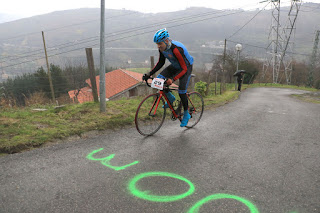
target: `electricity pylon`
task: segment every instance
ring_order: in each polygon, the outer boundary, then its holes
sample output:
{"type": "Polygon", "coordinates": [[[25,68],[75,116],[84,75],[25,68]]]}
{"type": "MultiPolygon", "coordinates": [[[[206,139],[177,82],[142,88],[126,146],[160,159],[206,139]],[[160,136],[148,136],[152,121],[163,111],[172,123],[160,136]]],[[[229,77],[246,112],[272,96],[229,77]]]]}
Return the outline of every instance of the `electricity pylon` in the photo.
{"type": "Polygon", "coordinates": [[[267,49],[267,58],[263,66],[263,75],[262,77],[264,78],[266,73],[271,69],[273,78],[273,83],[277,83],[278,79],[280,64],[280,56],[279,52],[282,39],[281,39],[279,31],[281,26],[280,25],[280,0],[270,0],[271,2],[271,13],[272,17],[270,30],[268,40],[269,38],[269,43],[266,49],[267,49]]]}
{"type": "Polygon", "coordinates": [[[314,43],[313,49],[310,62],[309,66],[308,81],[308,86],[311,87],[313,86],[313,74],[315,67],[316,60],[317,54],[318,45],[319,41],[319,37],[320,31],[318,30],[317,30],[314,43]]]}
{"type": "Polygon", "coordinates": [[[283,43],[281,52],[282,52],[280,59],[280,65],[283,64],[285,74],[286,78],[286,83],[289,84],[291,83],[292,67],[294,44],[295,30],[296,22],[299,11],[301,4],[301,0],[291,0],[291,6],[288,15],[288,17],[286,25],[283,29],[283,43]]]}
{"type": "Polygon", "coordinates": [[[301,0],[291,0],[291,7],[290,7],[285,27],[283,27],[281,32],[280,17],[280,0],[270,0],[272,4],[272,19],[270,31],[269,36],[269,44],[267,47],[267,52],[268,56],[266,61],[263,67],[263,77],[269,69],[272,69],[273,79],[273,83],[279,83],[279,74],[282,65],[284,70],[287,84],[291,83],[292,66],[293,56],[294,40],[295,30],[296,22],[298,14],[301,4],[301,0]]]}

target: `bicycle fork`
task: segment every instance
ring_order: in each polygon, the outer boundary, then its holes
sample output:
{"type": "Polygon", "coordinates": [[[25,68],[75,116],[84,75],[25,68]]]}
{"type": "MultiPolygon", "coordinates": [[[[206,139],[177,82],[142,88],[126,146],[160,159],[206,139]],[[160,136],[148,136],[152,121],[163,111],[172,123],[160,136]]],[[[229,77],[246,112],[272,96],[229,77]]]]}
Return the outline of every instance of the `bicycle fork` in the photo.
{"type": "Polygon", "coordinates": [[[151,108],[149,112],[149,116],[155,117],[153,116],[155,116],[160,102],[162,96],[161,93],[158,97],[158,98],[155,99],[151,108]],[[153,108],[154,110],[152,114],[152,112],[153,108]]]}

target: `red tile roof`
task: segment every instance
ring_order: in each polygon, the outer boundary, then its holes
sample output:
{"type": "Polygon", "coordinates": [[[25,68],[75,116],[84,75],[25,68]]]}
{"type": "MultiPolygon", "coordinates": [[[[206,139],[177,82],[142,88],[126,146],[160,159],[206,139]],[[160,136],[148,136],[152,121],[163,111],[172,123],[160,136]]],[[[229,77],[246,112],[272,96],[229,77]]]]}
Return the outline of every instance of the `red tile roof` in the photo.
{"type": "MultiPolygon", "coordinates": [[[[106,97],[109,99],[117,94],[130,88],[142,82],[142,78],[143,74],[121,69],[120,69],[105,73],[106,97]]],[[[87,79],[86,82],[89,86],[81,89],[77,97],[79,103],[87,102],[89,101],[93,101],[93,98],[90,79],[87,79]]],[[[74,99],[77,92],[77,90],[73,90],[68,92],[71,99],[74,99]]],[[[99,92],[100,86],[99,84],[100,80],[100,76],[96,76],[96,80],[98,96],[99,96],[99,92]]]]}
{"type": "MultiPolygon", "coordinates": [[[[142,78],[143,74],[138,73],[126,70],[119,69],[106,73],[105,76],[106,94],[106,98],[110,98],[117,94],[134,86],[142,82],[142,78]]],[[[81,89],[77,97],[77,98],[80,104],[81,103],[89,101],[93,101],[93,99],[91,87],[91,83],[90,79],[87,79],[86,82],[89,86],[81,89]]],[[[76,92],[77,94],[77,90],[68,91],[70,98],[74,99],[76,92]]],[[[99,96],[99,92],[100,86],[99,84],[100,80],[100,76],[96,76],[96,81],[98,94],[99,96]]]]}
{"type": "Polygon", "coordinates": [[[74,101],[76,94],[79,92],[78,96],[77,94],[77,99],[79,103],[89,102],[94,100],[93,97],[92,93],[92,89],[89,87],[84,87],[83,89],[82,87],[80,91],[76,90],[72,90],[68,92],[70,98],[74,101]]]}

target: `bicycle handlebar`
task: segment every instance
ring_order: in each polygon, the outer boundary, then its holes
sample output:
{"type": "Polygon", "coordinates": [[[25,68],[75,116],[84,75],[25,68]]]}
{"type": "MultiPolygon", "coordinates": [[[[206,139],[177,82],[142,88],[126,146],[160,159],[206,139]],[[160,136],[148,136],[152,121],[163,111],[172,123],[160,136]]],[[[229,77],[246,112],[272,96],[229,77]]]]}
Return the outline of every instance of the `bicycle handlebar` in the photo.
{"type": "MultiPolygon", "coordinates": [[[[149,78],[146,80],[144,80],[149,88],[150,86],[151,88],[151,84],[148,83],[148,81],[149,79],[153,80],[154,78],[151,77],[149,78]]],[[[168,86],[166,82],[167,80],[168,79],[163,79],[165,80],[164,85],[164,89],[168,88],[169,90],[169,84],[168,86]]]]}
{"type": "Polygon", "coordinates": [[[153,80],[153,78],[149,78],[146,80],[142,80],[145,81],[147,86],[150,87],[151,87],[151,83],[150,85],[148,82],[149,79],[153,80]]]}
{"type": "MultiPolygon", "coordinates": [[[[164,89],[170,89],[177,90],[177,88],[170,88],[170,85],[167,85],[166,80],[167,82],[167,79],[163,79],[165,80],[164,85],[164,89]]],[[[149,79],[153,80],[155,78],[150,77],[146,80],[142,80],[145,81],[148,87],[151,87],[151,83],[150,85],[148,82],[149,79]]],[[[195,77],[195,74],[191,74],[191,77],[195,77]]]]}

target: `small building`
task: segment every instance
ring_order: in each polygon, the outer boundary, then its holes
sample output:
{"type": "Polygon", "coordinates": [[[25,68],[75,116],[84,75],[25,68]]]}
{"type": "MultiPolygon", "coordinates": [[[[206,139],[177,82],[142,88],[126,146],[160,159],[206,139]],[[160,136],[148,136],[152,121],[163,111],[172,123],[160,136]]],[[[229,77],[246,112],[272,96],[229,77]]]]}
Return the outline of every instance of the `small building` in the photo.
{"type": "Polygon", "coordinates": [[[205,72],[207,73],[211,71],[212,71],[213,67],[213,63],[205,63],[204,66],[205,72]]]}
{"type": "MultiPolygon", "coordinates": [[[[105,74],[106,98],[110,100],[115,100],[124,97],[128,98],[136,96],[144,96],[153,93],[154,91],[153,89],[148,87],[142,80],[143,74],[121,69],[118,69],[105,74]]],[[[72,90],[68,92],[70,97],[74,102],[76,101],[80,103],[88,102],[94,100],[92,93],[92,87],[90,79],[87,79],[86,82],[88,86],[80,89],[81,90],[72,90]]],[[[99,86],[100,76],[96,76],[97,87],[98,95],[99,97],[99,86]]]]}

